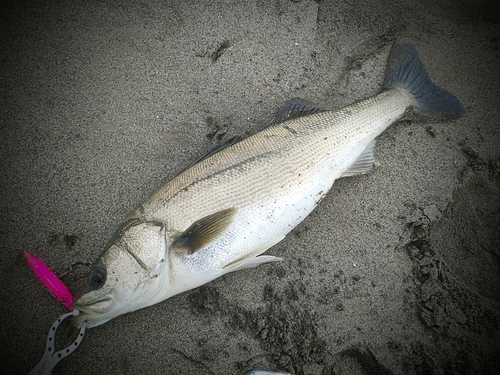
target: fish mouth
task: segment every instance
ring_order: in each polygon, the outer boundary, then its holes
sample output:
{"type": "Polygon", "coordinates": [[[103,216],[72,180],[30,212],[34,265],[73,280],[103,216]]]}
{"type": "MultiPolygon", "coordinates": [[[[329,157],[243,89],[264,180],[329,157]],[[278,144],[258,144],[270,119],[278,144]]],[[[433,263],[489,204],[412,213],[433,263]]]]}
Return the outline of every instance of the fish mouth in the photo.
{"type": "Polygon", "coordinates": [[[108,310],[112,306],[113,302],[111,295],[105,294],[87,302],[83,302],[79,300],[73,304],[73,307],[84,313],[102,313],[108,310]]]}

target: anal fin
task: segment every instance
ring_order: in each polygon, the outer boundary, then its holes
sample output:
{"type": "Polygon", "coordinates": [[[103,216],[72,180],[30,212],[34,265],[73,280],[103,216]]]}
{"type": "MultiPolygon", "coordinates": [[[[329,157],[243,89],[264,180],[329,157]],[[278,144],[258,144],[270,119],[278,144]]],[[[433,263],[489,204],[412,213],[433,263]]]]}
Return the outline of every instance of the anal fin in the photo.
{"type": "Polygon", "coordinates": [[[373,168],[375,163],[374,152],[375,139],[368,144],[368,145],[364,151],[362,152],[358,158],[340,177],[348,177],[366,173],[370,172],[373,168]]]}

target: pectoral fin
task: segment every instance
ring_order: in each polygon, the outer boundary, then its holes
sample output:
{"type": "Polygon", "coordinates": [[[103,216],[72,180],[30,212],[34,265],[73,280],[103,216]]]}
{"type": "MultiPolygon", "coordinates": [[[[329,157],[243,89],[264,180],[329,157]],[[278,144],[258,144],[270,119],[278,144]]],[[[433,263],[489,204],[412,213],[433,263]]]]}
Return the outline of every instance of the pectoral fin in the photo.
{"type": "Polygon", "coordinates": [[[343,177],[348,177],[366,173],[370,172],[373,168],[375,161],[374,155],[373,151],[374,151],[375,140],[374,140],[368,144],[368,145],[355,162],[340,176],[343,177]]]}
{"type": "Polygon", "coordinates": [[[196,221],[183,232],[171,245],[173,249],[183,250],[190,254],[192,254],[208,245],[223,234],[231,223],[234,215],[235,209],[233,208],[229,208],[207,216],[196,221]]]}

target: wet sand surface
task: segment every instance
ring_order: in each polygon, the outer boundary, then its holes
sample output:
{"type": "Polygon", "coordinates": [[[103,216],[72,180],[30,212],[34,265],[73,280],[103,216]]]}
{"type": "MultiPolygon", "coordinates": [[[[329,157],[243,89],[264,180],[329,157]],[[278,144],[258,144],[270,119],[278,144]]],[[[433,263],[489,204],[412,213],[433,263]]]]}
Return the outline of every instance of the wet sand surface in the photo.
{"type": "MultiPolygon", "coordinates": [[[[372,174],[338,180],[316,210],[269,253],[285,260],[234,273],[155,305],[120,317],[88,331],[81,348],[57,366],[53,374],[241,374],[254,367],[300,374],[500,374],[500,15],[499,6],[469,1],[382,1],[369,5],[361,1],[232,1],[113,1],[78,4],[67,1],[7,2],[2,5],[0,49],[0,276],[1,368],[17,374],[26,373],[41,359],[49,326],[65,310],[37,280],[25,262],[24,251],[30,251],[45,261],[75,291],[123,218],[151,193],[212,147],[236,135],[252,134],[266,127],[279,107],[291,97],[301,97],[333,110],[375,94],[381,89],[387,56],[394,40],[399,37],[415,45],[433,81],[457,95],[469,113],[456,121],[438,123],[400,122],[378,137],[375,153],[378,163],[372,174]]],[[[62,332],[61,345],[75,333],[70,326],[62,332]]]]}

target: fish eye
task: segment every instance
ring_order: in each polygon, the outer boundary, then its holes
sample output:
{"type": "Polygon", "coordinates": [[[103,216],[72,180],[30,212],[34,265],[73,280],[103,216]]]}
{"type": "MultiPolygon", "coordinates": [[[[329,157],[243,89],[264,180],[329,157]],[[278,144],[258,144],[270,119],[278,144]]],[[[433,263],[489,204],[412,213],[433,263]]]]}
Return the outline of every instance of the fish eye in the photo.
{"type": "Polygon", "coordinates": [[[102,276],[98,274],[96,274],[91,277],[91,285],[96,286],[100,286],[102,282],[102,276]]]}
{"type": "Polygon", "coordinates": [[[87,282],[89,289],[94,290],[100,289],[105,283],[106,281],[106,273],[107,275],[106,267],[103,265],[99,265],[93,269],[88,277],[87,282]]]}

